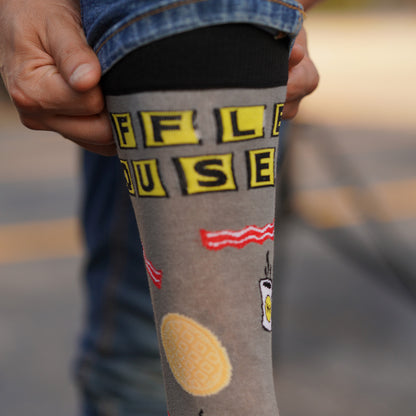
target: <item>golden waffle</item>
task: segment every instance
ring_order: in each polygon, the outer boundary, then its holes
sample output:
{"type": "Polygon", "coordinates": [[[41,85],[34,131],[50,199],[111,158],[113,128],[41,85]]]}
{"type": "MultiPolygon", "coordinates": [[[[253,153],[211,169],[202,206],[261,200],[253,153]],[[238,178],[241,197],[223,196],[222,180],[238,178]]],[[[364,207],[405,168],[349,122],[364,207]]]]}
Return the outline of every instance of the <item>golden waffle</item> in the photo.
{"type": "Polygon", "coordinates": [[[232,369],[227,352],[218,339],[211,331],[190,318],[174,313],[169,313],[163,318],[161,328],[161,334],[162,342],[169,365],[174,376],[183,389],[192,395],[197,396],[206,396],[215,394],[227,387],[231,379],[232,369]]]}

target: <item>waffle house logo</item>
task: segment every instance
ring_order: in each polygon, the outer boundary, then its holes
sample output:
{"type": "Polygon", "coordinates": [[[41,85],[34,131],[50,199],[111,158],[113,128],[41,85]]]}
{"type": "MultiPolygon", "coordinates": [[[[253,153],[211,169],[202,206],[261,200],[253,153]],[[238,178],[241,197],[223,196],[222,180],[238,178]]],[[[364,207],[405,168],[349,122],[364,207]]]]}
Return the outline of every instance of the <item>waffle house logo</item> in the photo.
{"type": "MultiPolygon", "coordinates": [[[[236,191],[244,185],[249,189],[275,186],[275,170],[276,152],[274,147],[264,147],[245,151],[246,184],[242,177],[238,177],[235,162],[235,153],[231,151],[214,154],[204,154],[171,158],[175,168],[183,195],[192,195],[211,192],[236,191]]],[[[142,149],[145,156],[146,149],[155,148],[165,149],[174,146],[203,146],[204,140],[200,135],[197,126],[198,117],[196,110],[184,110],[182,111],[139,111],[137,115],[141,132],[141,141],[139,142],[133,126],[133,115],[129,113],[112,113],[111,117],[117,137],[118,147],[122,149],[142,149]]],[[[228,151],[233,143],[263,139],[267,130],[272,138],[279,135],[283,104],[274,104],[272,126],[265,126],[266,105],[255,106],[227,107],[214,109],[213,114],[216,124],[218,149],[225,144],[228,151]]],[[[157,158],[121,161],[130,194],[139,197],[169,197],[169,191],[165,186],[157,158]]]]}

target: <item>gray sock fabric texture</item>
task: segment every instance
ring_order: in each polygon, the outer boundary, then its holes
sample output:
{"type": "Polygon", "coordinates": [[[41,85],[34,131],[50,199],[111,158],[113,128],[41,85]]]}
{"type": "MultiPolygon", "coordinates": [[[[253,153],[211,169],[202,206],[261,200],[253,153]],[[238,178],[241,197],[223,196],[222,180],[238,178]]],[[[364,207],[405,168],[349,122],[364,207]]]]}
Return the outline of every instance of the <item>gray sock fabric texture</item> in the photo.
{"type": "Polygon", "coordinates": [[[107,105],[112,121],[120,159],[135,212],[143,244],[160,347],[169,416],[234,416],[244,414],[255,416],[277,415],[271,356],[271,299],[273,279],[273,250],[276,222],[274,217],[275,207],[276,165],[281,114],[287,87],[144,92],[107,97],[107,105]]]}

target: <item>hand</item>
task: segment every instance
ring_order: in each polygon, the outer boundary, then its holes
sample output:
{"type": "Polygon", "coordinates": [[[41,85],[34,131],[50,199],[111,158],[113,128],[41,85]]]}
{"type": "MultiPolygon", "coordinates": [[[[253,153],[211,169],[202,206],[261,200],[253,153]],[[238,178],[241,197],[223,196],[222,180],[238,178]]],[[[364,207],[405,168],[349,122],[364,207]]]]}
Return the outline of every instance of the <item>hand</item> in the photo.
{"type": "Polygon", "coordinates": [[[292,119],[297,114],[301,100],[306,96],[311,93],[317,88],[319,81],[319,75],[315,66],[308,54],[306,32],[304,28],[302,29],[297,37],[289,58],[289,73],[286,102],[283,112],[283,119],[292,119]]]}
{"type": "Polygon", "coordinates": [[[116,154],[116,149],[112,136],[111,126],[105,108],[104,100],[99,84],[101,71],[98,59],[87,43],[81,26],[79,4],[78,0],[0,0],[0,72],[7,89],[18,111],[23,124],[29,128],[37,130],[49,130],[57,132],[85,148],[104,155],[116,154]]]}

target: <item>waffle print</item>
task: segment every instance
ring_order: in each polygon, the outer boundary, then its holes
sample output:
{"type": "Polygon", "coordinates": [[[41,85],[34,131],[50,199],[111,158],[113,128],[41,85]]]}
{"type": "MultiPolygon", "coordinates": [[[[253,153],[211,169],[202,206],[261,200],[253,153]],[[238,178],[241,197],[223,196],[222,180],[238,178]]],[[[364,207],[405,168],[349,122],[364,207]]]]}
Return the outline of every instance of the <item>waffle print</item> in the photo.
{"type": "Polygon", "coordinates": [[[232,369],[228,354],[217,337],[207,328],[190,318],[176,313],[170,313],[164,316],[161,326],[161,337],[164,350],[171,370],[176,380],[185,391],[194,396],[210,396],[218,393],[229,385],[232,373],[232,369]]]}

